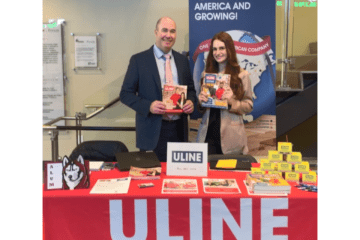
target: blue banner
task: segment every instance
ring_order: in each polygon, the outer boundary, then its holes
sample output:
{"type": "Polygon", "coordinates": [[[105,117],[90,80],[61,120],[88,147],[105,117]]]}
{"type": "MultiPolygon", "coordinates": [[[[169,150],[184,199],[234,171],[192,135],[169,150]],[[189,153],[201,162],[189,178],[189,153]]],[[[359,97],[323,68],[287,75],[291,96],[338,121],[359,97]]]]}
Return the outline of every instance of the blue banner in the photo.
{"type": "Polygon", "coordinates": [[[250,77],[253,90],[253,95],[254,107],[252,112],[244,117],[245,122],[250,122],[263,115],[275,115],[276,110],[275,87],[275,13],[276,1],[268,0],[250,0],[243,2],[230,0],[223,1],[189,0],[189,31],[190,47],[189,51],[191,71],[192,71],[196,90],[198,95],[200,90],[200,82],[201,74],[205,67],[205,61],[209,50],[212,37],[218,32],[223,31],[229,33],[234,42],[240,67],[246,70],[250,73],[250,77]]]}

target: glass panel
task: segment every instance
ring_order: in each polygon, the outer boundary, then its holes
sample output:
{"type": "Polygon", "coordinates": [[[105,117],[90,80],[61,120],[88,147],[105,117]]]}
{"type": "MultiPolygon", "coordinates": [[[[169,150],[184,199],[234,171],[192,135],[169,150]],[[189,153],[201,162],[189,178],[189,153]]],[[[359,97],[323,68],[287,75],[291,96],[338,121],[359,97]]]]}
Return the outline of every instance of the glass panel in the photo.
{"type": "Polygon", "coordinates": [[[292,90],[303,90],[303,85],[301,77],[301,72],[317,72],[317,0],[284,0],[282,1],[277,1],[276,18],[277,54],[278,58],[285,59],[285,64],[277,63],[277,79],[276,83],[277,89],[282,88],[284,89],[289,88],[292,90]],[[288,25],[286,29],[287,21],[287,4],[289,4],[288,15],[288,25]],[[287,52],[286,49],[286,43],[285,39],[287,39],[287,52]],[[288,31],[288,35],[286,37],[286,30],[288,31]]]}

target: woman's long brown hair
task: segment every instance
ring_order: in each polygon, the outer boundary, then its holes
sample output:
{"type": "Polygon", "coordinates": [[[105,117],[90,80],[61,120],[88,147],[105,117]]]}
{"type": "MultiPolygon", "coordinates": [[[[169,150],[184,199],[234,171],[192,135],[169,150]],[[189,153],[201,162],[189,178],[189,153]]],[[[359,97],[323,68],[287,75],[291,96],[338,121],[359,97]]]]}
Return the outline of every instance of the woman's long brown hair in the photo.
{"type": "Polygon", "coordinates": [[[213,44],[214,40],[218,40],[224,43],[226,48],[227,56],[227,63],[225,69],[225,74],[231,74],[230,86],[234,93],[236,99],[241,100],[244,95],[244,90],[242,80],[239,76],[241,69],[237,61],[236,53],[234,43],[231,37],[228,33],[224,32],[220,32],[215,34],[211,42],[209,53],[207,58],[205,72],[208,73],[219,73],[219,66],[213,55],[213,44]]]}

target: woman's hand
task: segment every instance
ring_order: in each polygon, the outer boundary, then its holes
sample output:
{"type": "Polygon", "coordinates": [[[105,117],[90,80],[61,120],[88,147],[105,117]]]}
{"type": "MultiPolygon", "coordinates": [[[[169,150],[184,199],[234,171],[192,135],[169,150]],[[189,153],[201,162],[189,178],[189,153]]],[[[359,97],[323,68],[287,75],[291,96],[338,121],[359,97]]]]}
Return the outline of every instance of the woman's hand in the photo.
{"type": "Polygon", "coordinates": [[[203,91],[201,91],[198,97],[200,103],[205,102],[209,101],[208,100],[207,94],[203,91]]]}
{"type": "Polygon", "coordinates": [[[225,90],[224,94],[222,95],[222,99],[225,100],[225,99],[229,101],[229,100],[231,101],[233,96],[233,92],[231,88],[230,87],[226,87],[225,90]]]}

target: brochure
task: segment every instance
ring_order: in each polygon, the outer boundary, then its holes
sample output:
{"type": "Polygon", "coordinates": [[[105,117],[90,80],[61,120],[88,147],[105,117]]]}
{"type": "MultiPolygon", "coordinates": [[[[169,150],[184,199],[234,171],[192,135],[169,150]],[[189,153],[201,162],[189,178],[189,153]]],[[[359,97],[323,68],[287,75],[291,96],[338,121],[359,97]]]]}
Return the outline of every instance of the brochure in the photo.
{"type": "Polygon", "coordinates": [[[166,108],[165,112],[168,113],[182,113],[183,111],[183,107],[185,104],[187,96],[187,86],[185,85],[164,85],[163,94],[163,101],[166,106],[166,108]]]}
{"type": "Polygon", "coordinates": [[[201,88],[201,91],[206,93],[208,98],[208,102],[202,102],[201,106],[204,107],[218,108],[223,109],[227,109],[228,107],[228,103],[226,99],[222,99],[222,97],[225,91],[225,89],[229,87],[230,83],[230,79],[231,75],[229,74],[221,74],[209,73],[205,73],[204,80],[204,82],[201,88]]]}
{"type": "Polygon", "coordinates": [[[129,176],[134,180],[149,180],[160,179],[161,169],[161,167],[147,168],[143,168],[130,166],[129,176]]]}
{"type": "Polygon", "coordinates": [[[126,194],[128,191],[130,183],[131,178],[129,177],[125,177],[127,178],[106,179],[98,179],[96,183],[90,192],[90,194],[126,194]]]}
{"type": "Polygon", "coordinates": [[[198,192],[197,180],[195,179],[163,179],[162,193],[171,194],[197,194],[198,192]]]}
{"type": "Polygon", "coordinates": [[[240,194],[241,192],[239,188],[235,179],[211,179],[203,178],[203,185],[204,193],[211,193],[230,194],[240,194]]]}

